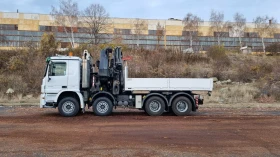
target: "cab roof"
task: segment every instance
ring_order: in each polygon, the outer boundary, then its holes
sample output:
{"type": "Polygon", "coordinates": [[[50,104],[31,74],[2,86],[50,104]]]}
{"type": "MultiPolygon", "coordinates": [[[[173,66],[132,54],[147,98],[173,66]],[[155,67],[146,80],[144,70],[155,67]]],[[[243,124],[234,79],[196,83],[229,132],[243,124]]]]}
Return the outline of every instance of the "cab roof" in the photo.
{"type": "Polygon", "coordinates": [[[60,55],[62,56],[53,56],[49,58],[52,60],[81,60],[81,58],[76,56],[64,56],[60,55]]]}

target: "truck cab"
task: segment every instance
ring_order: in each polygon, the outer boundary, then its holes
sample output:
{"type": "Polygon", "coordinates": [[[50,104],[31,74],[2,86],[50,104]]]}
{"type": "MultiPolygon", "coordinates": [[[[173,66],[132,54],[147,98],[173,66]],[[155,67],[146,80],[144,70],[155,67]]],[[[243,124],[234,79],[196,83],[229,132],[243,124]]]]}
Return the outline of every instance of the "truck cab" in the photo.
{"type": "Polygon", "coordinates": [[[76,108],[84,108],[83,96],[81,92],[81,70],[82,59],[78,57],[68,56],[55,56],[47,59],[46,69],[44,77],[42,81],[41,92],[40,108],[53,108],[58,107],[60,101],[70,96],[76,99],[79,105],[80,106],[76,106],[70,101],[64,100],[61,107],[65,113],[68,113],[76,108]]]}

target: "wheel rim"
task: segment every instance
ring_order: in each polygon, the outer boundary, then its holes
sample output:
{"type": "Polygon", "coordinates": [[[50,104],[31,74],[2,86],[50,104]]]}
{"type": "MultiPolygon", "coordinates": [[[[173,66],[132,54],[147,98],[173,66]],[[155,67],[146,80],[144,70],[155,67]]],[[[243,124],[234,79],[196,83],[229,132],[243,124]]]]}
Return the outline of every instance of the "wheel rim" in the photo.
{"type": "Polygon", "coordinates": [[[186,112],[188,109],[188,103],[185,101],[179,101],[178,103],[177,101],[176,108],[179,112],[186,112]]]}
{"type": "Polygon", "coordinates": [[[152,112],[159,112],[161,109],[161,103],[158,101],[152,101],[151,103],[150,101],[149,107],[152,112]]]}
{"type": "Polygon", "coordinates": [[[73,102],[69,101],[67,101],[63,103],[62,108],[63,112],[66,113],[71,113],[75,110],[75,106],[73,102]]]}
{"type": "Polygon", "coordinates": [[[97,104],[96,108],[97,106],[97,111],[100,113],[106,113],[109,109],[109,104],[108,103],[104,101],[101,101],[97,104]]]}

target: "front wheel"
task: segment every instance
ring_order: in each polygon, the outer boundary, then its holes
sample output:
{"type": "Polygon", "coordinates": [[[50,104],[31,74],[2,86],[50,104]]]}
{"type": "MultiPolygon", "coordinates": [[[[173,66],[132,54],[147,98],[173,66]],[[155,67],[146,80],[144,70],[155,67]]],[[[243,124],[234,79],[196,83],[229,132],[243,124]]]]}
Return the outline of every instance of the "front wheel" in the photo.
{"type": "Polygon", "coordinates": [[[80,109],[80,107],[78,102],[75,98],[69,97],[65,97],[67,98],[63,98],[58,104],[58,109],[60,114],[65,117],[72,117],[77,115],[80,109]]]}
{"type": "Polygon", "coordinates": [[[98,116],[107,116],[111,114],[113,109],[113,105],[111,100],[105,97],[99,97],[101,98],[97,98],[93,103],[93,112],[98,116]]]}
{"type": "Polygon", "coordinates": [[[178,116],[185,116],[189,115],[192,110],[192,104],[188,98],[184,97],[179,97],[175,99],[172,103],[172,111],[178,116]]]}

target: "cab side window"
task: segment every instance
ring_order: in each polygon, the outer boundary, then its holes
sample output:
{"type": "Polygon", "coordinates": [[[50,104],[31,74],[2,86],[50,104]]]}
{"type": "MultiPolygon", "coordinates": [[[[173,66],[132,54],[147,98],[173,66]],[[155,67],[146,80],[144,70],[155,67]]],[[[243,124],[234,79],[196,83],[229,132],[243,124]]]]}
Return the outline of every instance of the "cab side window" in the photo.
{"type": "Polygon", "coordinates": [[[52,63],[52,65],[50,69],[51,71],[51,75],[49,76],[65,76],[66,74],[66,63],[64,62],[60,62],[58,63],[52,63]]]}

